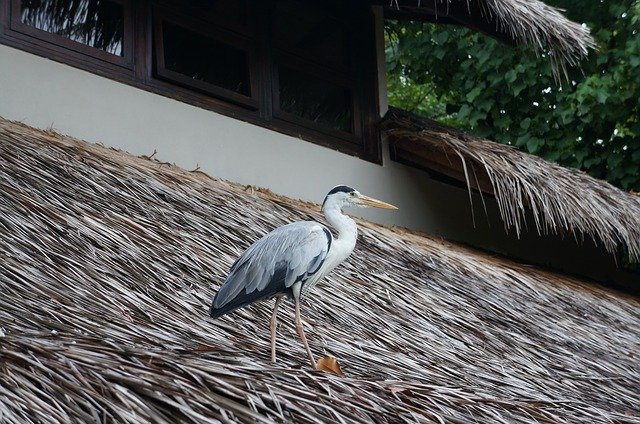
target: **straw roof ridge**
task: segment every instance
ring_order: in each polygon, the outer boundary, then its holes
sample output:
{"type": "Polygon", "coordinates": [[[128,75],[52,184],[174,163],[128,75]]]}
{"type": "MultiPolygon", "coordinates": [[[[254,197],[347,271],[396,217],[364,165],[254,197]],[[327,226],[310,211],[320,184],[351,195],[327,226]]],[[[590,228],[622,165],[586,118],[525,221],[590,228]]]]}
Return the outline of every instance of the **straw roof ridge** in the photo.
{"type": "Polygon", "coordinates": [[[605,181],[594,178],[579,170],[564,167],[506,145],[477,137],[399,109],[392,108],[384,120],[385,133],[392,139],[424,144],[441,151],[448,157],[451,164],[461,163],[468,189],[477,188],[477,179],[484,174],[489,177],[492,193],[496,198],[501,216],[507,228],[514,228],[518,236],[525,230],[527,210],[532,212],[537,233],[573,234],[579,242],[586,235],[592,238],[596,244],[601,243],[607,251],[614,254],[621,249],[627,253],[630,261],[640,261],[640,197],[623,191],[605,181]]]}
{"type": "Polygon", "coordinates": [[[468,19],[480,17],[486,22],[486,26],[476,27],[495,36],[505,35],[512,43],[531,46],[538,54],[542,54],[550,59],[556,80],[560,81],[563,75],[567,80],[567,65],[578,66],[579,62],[587,56],[589,51],[596,48],[595,40],[591,37],[588,27],[571,21],[562,14],[563,10],[548,5],[539,0],[484,0],[480,1],[460,0],[437,0],[433,3],[420,0],[402,2],[392,1],[389,8],[408,8],[416,15],[427,12],[436,17],[450,17],[469,26],[475,26],[468,19]]]}
{"type": "Polygon", "coordinates": [[[311,348],[318,354],[336,355],[347,375],[340,377],[308,369],[303,350],[293,328],[291,306],[286,301],[280,315],[277,365],[269,364],[268,318],[272,304],[264,301],[213,321],[207,314],[209,302],[234,259],[255,239],[277,226],[298,219],[321,219],[317,206],[212,179],[204,175],[0,119],[0,419],[3,423],[90,422],[166,423],[223,422],[521,422],[640,422],[637,406],[639,396],[640,304],[636,298],[586,284],[578,280],[495,257],[419,234],[360,221],[359,242],[354,255],[303,301],[303,315],[311,348]]]}

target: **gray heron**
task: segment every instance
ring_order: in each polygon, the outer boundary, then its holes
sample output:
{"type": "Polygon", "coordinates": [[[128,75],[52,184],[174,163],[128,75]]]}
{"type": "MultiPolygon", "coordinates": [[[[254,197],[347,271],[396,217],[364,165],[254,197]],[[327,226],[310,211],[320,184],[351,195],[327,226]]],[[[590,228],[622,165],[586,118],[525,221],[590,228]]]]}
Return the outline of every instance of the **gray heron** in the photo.
{"type": "Polygon", "coordinates": [[[311,288],[351,254],[355,247],[357,236],[357,227],[355,221],[342,213],[342,209],[349,206],[374,207],[389,209],[398,209],[392,205],[361,194],[351,187],[340,185],[329,191],[322,205],[322,210],[327,221],[338,232],[335,238],[327,226],[314,221],[304,221],[291,223],[277,228],[254,243],[239,257],[231,267],[228,276],[214,297],[209,313],[213,317],[218,317],[259,300],[276,297],[275,303],[270,322],[271,340],[271,361],[276,362],[276,329],[277,311],[283,295],[293,299],[295,306],[295,324],[297,332],[305,348],[312,367],[317,366],[305,336],[300,316],[300,301],[311,288]]]}

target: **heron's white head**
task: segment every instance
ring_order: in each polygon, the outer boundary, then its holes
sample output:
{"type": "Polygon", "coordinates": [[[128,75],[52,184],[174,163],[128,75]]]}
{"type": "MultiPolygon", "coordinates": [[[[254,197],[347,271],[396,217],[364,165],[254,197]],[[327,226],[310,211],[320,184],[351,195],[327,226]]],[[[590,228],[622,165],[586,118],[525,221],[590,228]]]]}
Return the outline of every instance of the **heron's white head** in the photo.
{"type": "Polygon", "coordinates": [[[340,185],[335,187],[328,193],[323,202],[322,209],[333,208],[341,209],[344,207],[352,206],[367,207],[374,207],[388,209],[397,209],[397,207],[385,202],[363,195],[356,190],[346,185],[340,185]]]}

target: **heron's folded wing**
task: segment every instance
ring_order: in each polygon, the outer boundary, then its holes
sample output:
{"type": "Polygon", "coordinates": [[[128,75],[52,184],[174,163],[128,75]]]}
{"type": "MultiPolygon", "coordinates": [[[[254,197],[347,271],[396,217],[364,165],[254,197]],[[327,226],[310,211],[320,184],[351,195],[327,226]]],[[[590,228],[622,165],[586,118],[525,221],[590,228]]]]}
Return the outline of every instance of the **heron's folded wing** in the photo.
{"type": "Polygon", "coordinates": [[[265,236],[249,247],[233,265],[228,276],[215,297],[210,310],[211,316],[218,316],[257,300],[284,292],[296,282],[305,280],[318,271],[327,256],[332,240],[331,232],[321,224],[310,222],[299,222],[280,227],[265,236]]]}

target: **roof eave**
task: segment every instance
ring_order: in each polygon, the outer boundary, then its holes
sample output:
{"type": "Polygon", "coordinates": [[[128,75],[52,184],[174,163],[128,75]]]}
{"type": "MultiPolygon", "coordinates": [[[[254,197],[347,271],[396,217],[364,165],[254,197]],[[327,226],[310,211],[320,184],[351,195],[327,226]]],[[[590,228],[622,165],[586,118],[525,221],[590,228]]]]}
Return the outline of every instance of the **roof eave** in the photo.
{"type": "Polygon", "coordinates": [[[384,134],[388,136],[392,159],[456,180],[471,189],[478,190],[496,197],[501,217],[507,228],[513,227],[519,236],[524,227],[525,212],[532,211],[539,234],[561,233],[585,234],[602,244],[608,252],[615,253],[622,247],[632,262],[640,262],[640,197],[625,192],[604,181],[592,177],[581,171],[566,168],[508,146],[480,138],[396,108],[391,108],[382,122],[384,134]],[[574,196],[576,191],[582,193],[579,197],[574,196]]]}

